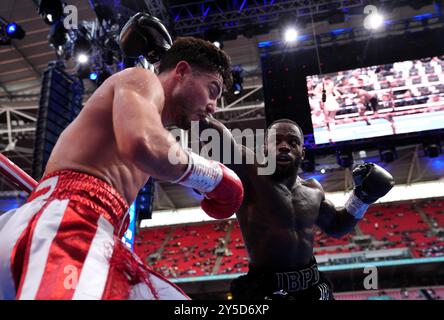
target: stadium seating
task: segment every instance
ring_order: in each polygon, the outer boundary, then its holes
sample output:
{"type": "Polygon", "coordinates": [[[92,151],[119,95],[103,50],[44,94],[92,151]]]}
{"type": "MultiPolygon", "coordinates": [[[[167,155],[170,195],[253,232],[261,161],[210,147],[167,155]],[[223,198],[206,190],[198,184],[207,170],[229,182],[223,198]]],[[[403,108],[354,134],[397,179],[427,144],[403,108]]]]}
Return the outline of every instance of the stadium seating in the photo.
{"type": "Polygon", "coordinates": [[[233,228],[231,232],[230,239],[227,246],[227,253],[222,259],[221,264],[218,270],[218,273],[242,273],[247,272],[248,268],[248,257],[239,226],[237,221],[233,224],[233,228]]]}
{"type": "Polygon", "coordinates": [[[431,201],[428,201],[424,202],[420,208],[433,220],[432,223],[437,223],[433,226],[435,227],[439,227],[444,228],[444,200],[435,200],[431,201]]]}
{"type": "MultiPolygon", "coordinates": [[[[154,269],[171,278],[180,277],[208,276],[215,274],[232,274],[243,273],[248,270],[248,256],[237,220],[227,221],[214,221],[201,224],[175,226],[144,229],[138,234],[135,246],[135,252],[154,269]]],[[[381,204],[370,207],[364,218],[358,225],[357,230],[337,240],[328,236],[319,229],[315,228],[314,254],[318,256],[327,254],[331,255],[362,251],[401,248],[407,248],[412,258],[436,257],[444,255],[444,238],[438,234],[438,230],[444,226],[444,199],[435,199],[417,203],[409,202],[394,204],[381,204]],[[352,239],[358,235],[370,237],[371,244],[355,244],[352,239]]]]}

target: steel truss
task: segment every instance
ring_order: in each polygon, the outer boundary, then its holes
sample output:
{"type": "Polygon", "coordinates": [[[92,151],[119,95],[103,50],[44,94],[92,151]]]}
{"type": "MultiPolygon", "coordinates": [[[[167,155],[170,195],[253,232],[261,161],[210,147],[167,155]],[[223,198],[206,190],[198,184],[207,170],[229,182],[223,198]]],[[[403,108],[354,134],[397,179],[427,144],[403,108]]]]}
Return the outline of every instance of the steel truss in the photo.
{"type": "Polygon", "coordinates": [[[232,1],[231,8],[223,8],[215,1],[199,1],[188,4],[170,6],[169,10],[172,17],[174,30],[181,35],[195,35],[204,32],[206,29],[219,27],[226,31],[230,29],[237,29],[257,24],[270,24],[279,22],[283,15],[292,15],[295,17],[304,17],[312,15],[327,14],[338,10],[359,8],[365,4],[365,0],[343,0],[331,1],[327,0],[313,1],[298,1],[294,0],[280,1],[232,1]]]}

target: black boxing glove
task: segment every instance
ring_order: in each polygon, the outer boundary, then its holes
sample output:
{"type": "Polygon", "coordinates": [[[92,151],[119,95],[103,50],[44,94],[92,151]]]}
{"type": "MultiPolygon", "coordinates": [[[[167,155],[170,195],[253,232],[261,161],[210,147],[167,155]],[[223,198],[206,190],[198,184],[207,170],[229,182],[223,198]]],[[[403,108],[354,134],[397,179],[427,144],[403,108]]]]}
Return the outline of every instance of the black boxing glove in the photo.
{"type": "Polygon", "coordinates": [[[120,35],[120,47],[125,55],[132,58],[136,58],[142,55],[146,58],[149,63],[154,63],[158,62],[163,54],[170,49],[173,42],[166,28],[160,20],[146,13],[139,12],[129,19],[128,21],[122,29],[120,35]]]}
{"type": "Polygon", "coordinates": [[[380,198],[387,194],[391,190],[394,185],[394,180],[391,174],[381,167],[373,163],[367,163],[357,166],[353,171],[353,178],[355,186],[353,192],[345,206],[346,211],[358,219],[361,219],[364,215],[369,205],[375,202],[380,198]]]}

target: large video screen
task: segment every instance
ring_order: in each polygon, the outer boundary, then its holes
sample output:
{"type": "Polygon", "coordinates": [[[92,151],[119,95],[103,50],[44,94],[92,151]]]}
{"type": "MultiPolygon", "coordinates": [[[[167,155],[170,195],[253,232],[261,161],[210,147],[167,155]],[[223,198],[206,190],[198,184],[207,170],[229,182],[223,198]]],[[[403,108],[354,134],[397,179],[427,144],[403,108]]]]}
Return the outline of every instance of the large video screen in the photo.
{"type": "Polygon", "coordinates": [[[374,66],[321,75],[307,76],[307,86],[315,143],[320,144],[402,134],[444,128],[444,54],[443,56],[398,62],[390,64],[374,66]]]}

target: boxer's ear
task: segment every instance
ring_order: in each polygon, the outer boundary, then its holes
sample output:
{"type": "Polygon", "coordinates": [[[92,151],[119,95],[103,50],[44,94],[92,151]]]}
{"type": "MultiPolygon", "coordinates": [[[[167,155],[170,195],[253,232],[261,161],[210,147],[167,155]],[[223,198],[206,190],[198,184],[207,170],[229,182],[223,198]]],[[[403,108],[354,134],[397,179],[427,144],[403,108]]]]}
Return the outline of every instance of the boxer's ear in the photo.
{"type": "Polygon", "coordinates": [[[187,62],[183,60],[182,60],[177,63],[174,71],[176,76],[178,80],[182,81],[185,76],[185,75],[190,74],[192,73],[192,69],[190,64],[187,62]]]}

